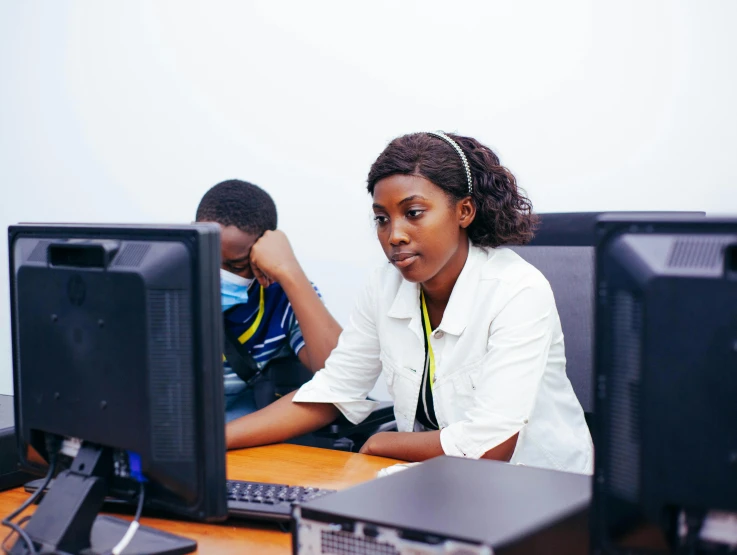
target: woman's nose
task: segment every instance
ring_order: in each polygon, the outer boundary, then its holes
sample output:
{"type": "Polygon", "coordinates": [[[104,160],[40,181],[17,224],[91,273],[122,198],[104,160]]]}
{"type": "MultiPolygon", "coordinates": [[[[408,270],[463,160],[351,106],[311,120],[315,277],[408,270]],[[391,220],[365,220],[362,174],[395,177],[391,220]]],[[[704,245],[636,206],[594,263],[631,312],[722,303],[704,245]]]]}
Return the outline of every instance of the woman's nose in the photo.
{"type": "Polygon", "coordinates": [[[392,225],[390,230],[389,239],[389,243],[393,246],[398,246],[402,244],[406,244],[409,242],[409,238],[404,228],[401,224],[397,223],[392,225]]]}

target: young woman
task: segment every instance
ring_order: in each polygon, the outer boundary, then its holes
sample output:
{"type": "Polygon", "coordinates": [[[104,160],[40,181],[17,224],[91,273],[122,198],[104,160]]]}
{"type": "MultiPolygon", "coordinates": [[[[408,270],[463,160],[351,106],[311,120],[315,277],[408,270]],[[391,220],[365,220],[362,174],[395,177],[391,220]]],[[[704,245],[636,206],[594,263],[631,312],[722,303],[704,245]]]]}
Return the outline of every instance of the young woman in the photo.
{"type": "Polygon", "coordinates": [[[361,452],[417,462],[442,454],[475,458],[486,458],[570,471],[591,473],[594,453],[583,413],[566,375],[563,336],[552,291],[542,274],[503,244],[523,244],[532,237],[535,223],[531,204],[518,188],[515,179],[490,149],[471,138],[437,132],[406,135],[393,140],[370,168],[367,188],[372,197],[378,238],[390,264],[378,269],[372,276],[324,369],[302,388],[262,410],[229,423],[225,433],[229,449],[278,442],[316,429],[332,421],[339,411],[356,424],[373,409],[366,397],[382,372],[394,401],[398,431],[373,435],[361,452]]]}

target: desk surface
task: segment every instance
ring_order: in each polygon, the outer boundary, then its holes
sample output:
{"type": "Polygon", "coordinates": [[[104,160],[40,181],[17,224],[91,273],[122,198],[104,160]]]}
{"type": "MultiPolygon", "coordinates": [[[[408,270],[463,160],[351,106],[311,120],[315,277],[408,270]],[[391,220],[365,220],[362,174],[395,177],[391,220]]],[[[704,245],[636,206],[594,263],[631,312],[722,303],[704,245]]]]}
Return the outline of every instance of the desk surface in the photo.
{"type": "MultiPolygon", "coordinates": [[[[258,481],[293,484],[334,489],[342,489],[374,478],[378,470],[399,462],[392,459],[285,444],[229,452],[227,459],[228,479],[258,481]]],[[[230,520],[220,524],[206,524],[145,517],[140,520],[146,525],[190,538],[198,541],[198,553],[237,553],[282,554],[291,552],[291,534],[281,532],[276,525],[266,523],[261,524],[250,521],[230,520]]],[[[22,488],[0,493],[0,515],[7,515],[24,501],[28,495],[22,488]]],[[[123,515],[120,517],[130,520],[130,516],[123,515]]],[[[1,538],[6,534],[3,528],[1,538]]]]}

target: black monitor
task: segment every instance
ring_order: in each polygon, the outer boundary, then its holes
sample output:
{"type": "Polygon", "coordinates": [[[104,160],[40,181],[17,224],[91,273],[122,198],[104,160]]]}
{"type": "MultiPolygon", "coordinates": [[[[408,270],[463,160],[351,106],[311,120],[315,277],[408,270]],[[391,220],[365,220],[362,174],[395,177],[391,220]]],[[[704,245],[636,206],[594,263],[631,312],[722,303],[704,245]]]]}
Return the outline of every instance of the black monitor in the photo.
{"type": "Polygon", "coordinates": [[[595,553],[638,553],[644,547],[695,552],[708,541],[719,542],[712,523],[727,513],[737,513],[737,218],[703,218],[629,219],[603,218],[597,225],[595,321],[595,472],[592,529],[595,553]]]}
{"type": "MultiPolygon", "coordinates": [[[[25,528],[26,539],[45,549],[75,553],[92,546],[90,553],[110,552],[131,523],[97,515],[106,496],[134,499],[144,492],[145,506],[198,520],[221,520],[227,516],[222,365],[222,323],[219,280],[220,250],[218,225],[210,224],[170,226],[132,225],[28,224],[9,227],[10,278],[15,416],[22,466],[39,472],[47,461],[61,471],[25,528]]],[[[184,553],[194,550],[197,543],[140,527],[125,553],[184,553]]],[[[22,538],[15,543],[18,554],[25,549],[22,538]]]]}

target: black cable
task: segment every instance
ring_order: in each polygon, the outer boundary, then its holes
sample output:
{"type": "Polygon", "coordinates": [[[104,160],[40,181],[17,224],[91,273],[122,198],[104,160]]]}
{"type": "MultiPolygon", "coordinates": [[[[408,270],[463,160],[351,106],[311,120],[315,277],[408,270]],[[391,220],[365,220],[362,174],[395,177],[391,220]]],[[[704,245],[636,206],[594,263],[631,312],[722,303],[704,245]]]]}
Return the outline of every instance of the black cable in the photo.
{"type": "Polygon", "coordinates": [[[1,545],[3,552],[7,554],[11,551],[6,547],[8,540],[14,535],[12,534],[17,534],[24,539],[27,545],[33,545],[31,540],[21,526],[31,518],[31,515],[23,517],[18,523],[8,523],[11,530],[6,536],[3,541],[1,545]]]}
{"type": "Polygon", "coordinates": [[[55,471],[56,463],[56,456],[52,456],[50,463],[49,468],[43,482],[23,504],[9,515],[1,522],[5,525],[5,521],[9,521],[13,519],[22,512],[29,506],[35,502],[45,491],[52,478],[55,471]]]}
{"type": "MultiPolygon", "coordinates": [[[[0,545],[0,547],[5,554],[9,553],[9,549],[7,545],[8,540],[15,534],[17,534],[16,530],[11,529],[11,530],[5,537],[0,545]]],[[[31,518],[30,515],[23,517],[16,525],[21,526],[31,518]]]]}
{"type": "MultiPolygon", "coordinates": [[[[33,503],[42,495],[53,477],[56,465],[56,456],[55,454],[49,458],[51,459],[48,471],[41,486],[22,504],[17,509],[7,516],[1,521],[1,525],[11,528],[11,535],[14,531],[26,544],[30,553],[34,555],[38,553],[32,540],[19,524],[12,522],[13,519],[20,514],[33,503]]],[[[25,519],[21,519],[21,522],[25,522],[25,519]]],[[[8,538],[6,537],[3,545],[8,538]]]]}
{"type": "Polygon", "coordinates": [[[56,467],[57,453],[61,446],[61,439],[57,436],[47,434],[45,438],[47,451],[49,455],[49,468],[42,484],[31,496],[14,511],[3,519],[0,523],[5,526],[11,529],[11,533],[6,537],[2,544],[3,551],[7,552],[4,546],[10,536],[14,531],[26,544],[31,555],[37,555],[38,553],[32,540],[20,525],[30,519],[30,517],[24,517],[18,524],[11,521],[20,514],[33,503],[42,495],[53,477],[56,467]]]}

